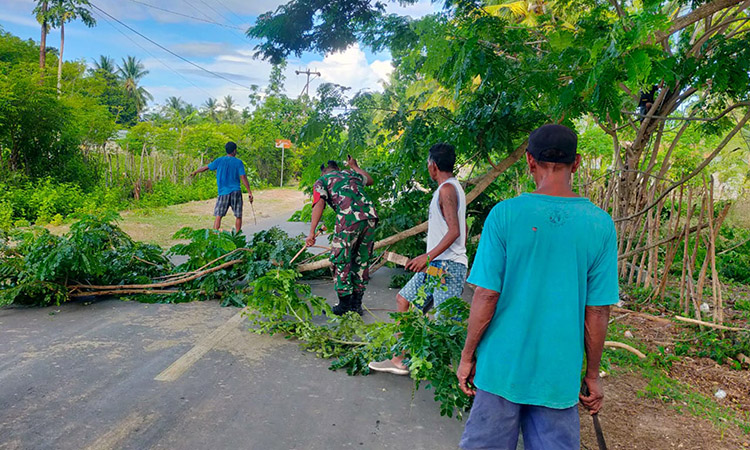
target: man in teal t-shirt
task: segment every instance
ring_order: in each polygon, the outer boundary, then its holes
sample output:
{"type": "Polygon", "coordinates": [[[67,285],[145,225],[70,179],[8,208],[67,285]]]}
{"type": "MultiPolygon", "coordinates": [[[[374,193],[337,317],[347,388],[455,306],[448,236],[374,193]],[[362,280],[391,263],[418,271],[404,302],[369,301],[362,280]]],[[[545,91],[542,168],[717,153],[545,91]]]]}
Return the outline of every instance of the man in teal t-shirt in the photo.
{"type": "Polygon", "coordinates": [[[235,227],[237,233],[241,232],[243,204],[240,181],[244,184],[248,192],[249,203],[253,204],[253,195],[246,175],[243,161],[236,157],[237,153],[237,145],[230,141],[225,146],[227,155],[216,159],[209,164],[194,171],[191,176],[209,170],[215,171],[218,190],[218,196],[214,211],[215,220],[214,229],[220,229],[222,219],[226,214],[230,206],[236,218],[235,227]]]}
{"type": "Polygon", "coordinates": [[[608,214],[571,190],[571,177],[580,165],[575,132],[561,125],[546,125],[531,133],[527,153],[527,162],[538,190],[496,204],[485,221],[478,249],[468,282],[477,286],[472,303],[467,337],[458,371],[459,387],[475,399],[460,445],[464,449],[488,448],[515,450],[520,429],[527,449],[580,449],[580,432],[577,405],[579,398],[592,414],[599,411],[604,397],[598,374],[609,317],[609,305],[618,302],[617,243],[614,223],[608,214]],[[591,393],[587,396],[579,395],[584,348],[587,359],[584,381],[591,393]]]}

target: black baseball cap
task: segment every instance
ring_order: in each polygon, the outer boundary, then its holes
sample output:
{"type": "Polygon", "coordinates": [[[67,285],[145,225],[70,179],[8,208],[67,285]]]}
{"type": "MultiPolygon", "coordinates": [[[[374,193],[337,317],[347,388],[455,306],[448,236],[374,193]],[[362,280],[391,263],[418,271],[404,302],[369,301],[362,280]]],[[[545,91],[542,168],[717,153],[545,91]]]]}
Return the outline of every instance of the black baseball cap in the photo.
{"type": "Polygon", "coordinates": [[[555,124],[548,124],[542,126],[531,132],[529,139],[527,150],[536,161],[570,164],[574,162],[577,154],[577,136],[575,132],[566,126],[555,124]]]}

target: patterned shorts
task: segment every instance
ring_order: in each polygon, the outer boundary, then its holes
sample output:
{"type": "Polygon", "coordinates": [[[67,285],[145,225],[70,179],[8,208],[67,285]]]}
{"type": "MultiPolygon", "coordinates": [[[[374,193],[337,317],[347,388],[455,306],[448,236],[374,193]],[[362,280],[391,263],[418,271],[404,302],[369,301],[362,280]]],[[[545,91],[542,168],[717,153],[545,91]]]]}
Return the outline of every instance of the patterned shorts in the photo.
{"type": "Polygon", "coordinates": [[[218,196],[214,211],[214,216],[223,217],[227,214],[228,208],[231,207],[235,217],[240,218],[242,217],[243,202],[241,190],[231,192],[230,194],[218,196]]]}
{"type": "Polygon", "coordinates": [[[416,273],[407,284],[403,287],[399,293],[401,296],[421,310],[427,312],[432,306],[437,307],[444,301],[453,297],[461,297],[463,290],[466,277],[467,269],[465,265],[453,261],[443,260],[431,261],[430,266],[439,268],[445,272],[443,276],[440,280],[423,272],[416,273]],[[426,297],[423,304],[417,301],[419,297],[419,290],[424,285],[426,297]]]}

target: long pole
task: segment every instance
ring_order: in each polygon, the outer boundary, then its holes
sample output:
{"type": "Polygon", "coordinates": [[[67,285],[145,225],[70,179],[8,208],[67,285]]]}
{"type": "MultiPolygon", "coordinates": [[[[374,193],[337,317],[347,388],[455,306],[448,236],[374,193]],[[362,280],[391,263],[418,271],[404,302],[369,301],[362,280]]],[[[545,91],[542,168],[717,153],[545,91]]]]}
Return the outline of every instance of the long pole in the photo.
{"type": "Polygon", "coordinates": [[[282,151],[281,170],[281,180],[280,187],[283,187],[283,183],[284,167],[284,160],[285,150],[285,146],[282,145],[282,151]]]}

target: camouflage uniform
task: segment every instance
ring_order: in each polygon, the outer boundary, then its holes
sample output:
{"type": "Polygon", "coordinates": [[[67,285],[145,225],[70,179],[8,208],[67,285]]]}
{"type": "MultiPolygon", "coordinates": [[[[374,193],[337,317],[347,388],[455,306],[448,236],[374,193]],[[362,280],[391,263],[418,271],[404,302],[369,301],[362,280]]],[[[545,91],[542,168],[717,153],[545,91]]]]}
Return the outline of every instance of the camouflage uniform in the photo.
{"type": "Polygon", "coordinates": [[[378,218],[372,202],[364,192],[364,178],[355,171],[334,171],[319,178],[313,186],[314,196],[313,205],[322,199],[336,212],[337,218],[332,242],[331,261],[334,268],[335,288],[339,295],[347,295],[357,292],[363,292],[369,279],[369,267],[374,245],[374,231],[378,218]]]}

